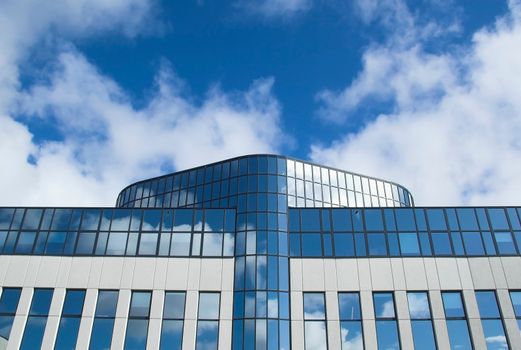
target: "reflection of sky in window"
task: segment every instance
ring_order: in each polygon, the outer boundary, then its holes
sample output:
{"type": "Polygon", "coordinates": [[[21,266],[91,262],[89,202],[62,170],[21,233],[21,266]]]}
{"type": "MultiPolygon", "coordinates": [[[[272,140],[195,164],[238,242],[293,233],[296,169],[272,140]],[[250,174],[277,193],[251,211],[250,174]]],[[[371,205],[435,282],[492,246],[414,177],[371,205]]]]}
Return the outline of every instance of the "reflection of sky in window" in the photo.
{"type": "Polygon", "coordinates": [[[305,321],[305,350],[327,350],[326,330],[326,326],[324,321],[305,321]]]}
{"type": "Polygon", "coordinates": [[[342,322],[341,325],[341,342],[342,350],[363,350],[363,340],[360,323],[358,322],[352,322],[350,326],[348,322],[342,322]],[[353,324],[357,323],[353,328],[353,324]]]}
{"type": "Polygon", "coordinates": [[[304,293],[304,319],[325,319],[325,312],[324,295],[321,293],[304,293]]]}
{"type": "Polygon", "coordinates": [[[374,293],[375,316],[378,318],[394,318],[395,316],[394,308],[393,297],[391,293],[374,293]]]}
{"type": "Polygon", "coordinates": [[[430,318],[430,314],[428,298],[425,292],[419,293],[407,293],[410,317],[413,319],[426,319],[430,318]]]}

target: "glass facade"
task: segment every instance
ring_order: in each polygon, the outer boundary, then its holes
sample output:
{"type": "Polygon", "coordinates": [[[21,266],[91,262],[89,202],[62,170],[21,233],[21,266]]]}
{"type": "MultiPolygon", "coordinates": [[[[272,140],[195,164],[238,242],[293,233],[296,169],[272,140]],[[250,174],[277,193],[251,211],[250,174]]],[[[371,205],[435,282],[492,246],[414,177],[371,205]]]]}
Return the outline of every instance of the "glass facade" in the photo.
{"type": "Polygon", "coordinates": [[[35,289],[33,295],[31,304],[21,344],[20,349],[27,350],[37,349],[41,347],[48,316],[52,298],[53,296],[53,289],[35,289]]]}
{"type": "Polygon", "coordinates": [[[9,338],[12,326],[17,309],[20,297],[21,292],[21,288],[5,288],[1,291],[0,302],[0,337],[7,341],[9,338]]]}
{"type": "Polygon", "coordinates": [[[94,321],[90,339],[89,350],[99,350],[110,349],[112,338],[119,293],[118,291],[100,290],[98,293],[94,321]]]}
{"type": "Polygon", "coordinates": [[[442,297],[446,320],[447,327],[449,335],[450,345],[452,350],[468,350],[473,349],[473,347],[469,331],[468,323],[461,293],[462,292],[453,291],[449,292],[442,292],[442,297]]]}

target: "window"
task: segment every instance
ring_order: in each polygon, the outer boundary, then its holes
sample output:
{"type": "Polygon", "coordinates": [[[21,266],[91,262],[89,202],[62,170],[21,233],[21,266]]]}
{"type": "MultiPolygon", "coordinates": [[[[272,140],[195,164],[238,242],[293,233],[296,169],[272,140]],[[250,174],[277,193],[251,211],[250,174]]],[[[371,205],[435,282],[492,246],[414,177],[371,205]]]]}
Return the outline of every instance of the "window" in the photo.
{"type": "Polygon", "coordinates": [[[418,242],[418,238],[416,233],[399,233],[399,239],[401,251],[402,256],[411,256],[420,255],[420,250],[418,242]]]}
{"type": "Polygon", "coordinates": [[[149,318],[151,298],[151,292],[147,291],[133,291],[132,294],[125,341],[125,349],[130,349],[137,350],[146,348],[149,318]]]}
{"type": "Polygon", "coordinates": [[[60,320],[57,338],[55,346],[55,349],[71,349],[75,348],[82,314],[85,296],[85,290],[67,290],[62,311],[62,316],[60,320]]]}
{"type": "Polygon", "coordinates": [[[517,321],[518,327],[521,334],[521,291],[511,291],[510,294],[511,299],[513,306],[514,311],[517,321]]]}
{"type": "Polygon", "coordinates": [[[495,293],[492,291],[476,291],[475,293],[479,311],[481,317],[481,321],[487,346],[487,349],[491,350],[508,349],[509,347],[506,337],[495,293]]]}
{"type": "Polygon", "coordinates": [[[395,310],[393,292],[379,292],[377,293],[373,293],[374,308],[375,312],[376,326],[378,349],[383,350],[400,349],[399,335],[398,330],[395,310]]]}
{"type": "Polygon", "coordinates": [[[25,350],[29,350],[41,348],[45,328],[53,294],[53,289],[35,289],[34,292],[28,317],[25,327],[24,333],[20,349],[25,350]]]}
{"type": "Polygon", "coordinates": [[[8,340],[18,305],[21,293],[21,288],[5,288],[1,291],[0,304],[0,337],[6,340],[8,340]]]}
{"type": "Polygon", "coordinates": [[[412,329],[415,348],[424,350],[437,349],[434,335],[429,299],[427,292],[407,292],[408,301],[408,305],[412,329]]]}
{"type": "Polygon", "coordinates": [[[220,293],[208,292],[200,292],[199,297],[198,320],[197,324],[196,345],[196,349],[201,350],[206,350],[217,349],[218,345],[218,332],[219,326],[220,304],[220,293]]]}
{"type": "Polygon", "coordinates": [[[181,349],[182,345],[185,305],[185,292],[166,292],[165,296],[161,334],[160,349],[170,349],[172,350],[181,349]]]}
{"type": "Polygon", "coordinates": [[[97,302],[89,349],[92,350],[100,350],[109,349],[111,345],[113,331],[115,319],[117,303],[118,301],[118,291],[112,291],[100,290],[98,294],[97,302]]]}
{"type": "Polygon", "coordinates": [[[305,350],[316,350],[327,349],[327,334],[326,317],[324,293],[304,293],[303,297],[304,301],[305,350]]]}
{"type": "Polygon", "coordinates": [[[343,292],[338,294],[340,321],[340,330],[342,350],[363,350],[364,347],[363,338],[360,303],[359,294],[355,292],[343,292]]]}
{"type": "Polygon", "coordinates": [[[465,310],[464,309],[462,297],[460,292],[442,292],[442,297],[448,331],[450,344],[452,350],[464,350],[473,349],[470,337],[465,310]]]}

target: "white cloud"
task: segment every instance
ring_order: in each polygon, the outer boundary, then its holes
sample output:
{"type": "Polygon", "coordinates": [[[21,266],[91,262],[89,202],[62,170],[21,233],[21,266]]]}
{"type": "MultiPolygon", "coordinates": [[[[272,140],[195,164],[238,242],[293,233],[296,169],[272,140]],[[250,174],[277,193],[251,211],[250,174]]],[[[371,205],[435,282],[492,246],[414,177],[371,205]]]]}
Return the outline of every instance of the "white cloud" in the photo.
{"type": "Polygon", "coordinates": [[[311,9],[313,4],[313,0],[238,0],[234,5],[240,10],[251,15],[259,16],[268,19],[276,19],[293,17],[293,16],[304,13],[311,9]]]}
{"type": "Polygon", "coordinates": [[[103,74],[66,40],[113,31],[132,38],[158,25],[150,19],[154,12],[154,3],[148,0],[71,2],[65,0],[42,6],[30,1],[8,1],[0,4],[0,29],[3,35],[0,45],[0,97],[0,152],[5,165],[0,173],[0,202],[4,205],[113,205],[119,190],[133,180],[159,175],[166,169],[180,169],[245,153],[275,152],[286,139],[280,130],[279,123],[280,108],[271,91],[273,78],[258,79],[245,91],[224,92],[217,86],[213,87],[201,101],[196,101],[188,94],[183,81],[178,79],[166,63],[161,67],[156,78],[155,88],[146,104],[139,108],[135,107],[127,93],[113,80],[103,74]],[[21,86],[19,80],[20,70],[24,61],[40,42],[50,36],[50,53],[58,52],[58,56],[46,61],[52,69],[36,69],[41,78],[29,86],[21,86]],[[60,141],[36,142],[28,126],[43,123],[54,125],[63,137],[60,141]]]}
{"type": "Polygon", "coordinates": [[[393,110],[389,113],[380,115],[358,131],[349,133],[328,145],[313,144],[310,156],[313,160],[397,181],[410,189],[417,205],[507,205],[519,204],[519,179],[521,175],[521,142],[519,138],[521,130],[521,80],[516,78],[521,76],[521,14],[519,1],[511,1],[509,15],[498,20],[493,27],[476,32],[471,43],[438,54],[427,52],[418,36],[404,45],[392,39],[383,44],[370,47],[364,55],[364,66],[358,77],[345,90],[338,92],[322,92],[322,115],[339,122],[352,117],[363,104],[378,101],[392,102],[393,110]]]}

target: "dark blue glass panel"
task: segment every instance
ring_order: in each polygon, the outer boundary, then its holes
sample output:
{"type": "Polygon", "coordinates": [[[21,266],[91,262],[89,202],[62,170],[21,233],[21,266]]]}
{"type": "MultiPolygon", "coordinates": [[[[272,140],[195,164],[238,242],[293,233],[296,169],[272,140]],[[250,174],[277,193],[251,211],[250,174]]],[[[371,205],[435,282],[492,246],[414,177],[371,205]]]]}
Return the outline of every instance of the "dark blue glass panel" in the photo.
{"type": "Polygon", "coordinates": [[[47,320],[47,317],[29,316],[26,323],[23,338],[21,343],[20,350],[29,350],[40,349],[42,342],[45,328],[47,320]]]}
{"type": "Polygon", "coordinates": [[[393,294],[390,292],[385,292],[381,293],[373,293],[374,307],[375,316],[377,319],[388,318],[395,318],[394,301],[393,294]]]}
{"type": "Polygon", "coordinates": [[[0,315],[0,338],[7,340],[9,339],[10,333],[14,319],[14,316],[12,316],[0,315]]]}
{"type": "Polygon", "coordinates": [[[132,298],[130,308],[129,317],[148,317],[150,308],[151,292],[132,292],[132,298]]]}
{"type": "Polygon", "coordinates": [[[367,236],[369,252],[370,257],[371,256],[383,256],[387,255],[387,249],[385,237],[385,234],[381,233],[368,233],[367,236]]]}
{"type": "Polygon", "coordinates": [[[463,255],[465,254],[463,246],[463,243],[461,238],[461,234],[458,232],[451,232],[451,239],[453,244],[454,252],[457,255],[463,255]]]}
{"type": "MultiPolygon", "coordinates": [[[[37,238],[35,246],[33,250],[33,254],[43,254],[45,250],[45,244],[47,239],[48,233],[49,232],[41,231],[40,231],[37,238]]],[[[1,243],[0,245],[1,247],[1,243]]]]}
{"type": "Polygon", "coordinates": [[[55,209],[54,215],[51,228],[53,230],[67,230],[70,219],[72,213],[72,209],[55,209]]]}
{"type": "Polygon", "coordinates": [[[79,235],[76,250],[76,254],[83,255],[89,255],[93,253],[94,246],[96,237],[96,233],[94,232],[80,232],[79,235]]]}
{"type": "Polygon", "coordinates": [[[478,224],[476,218],[475,213],[473,208],[458,208],[456,210],[458,217],[461,230],[466,231],[472,231],[479,230],[478,224]]]}
{"type": "Polygon", "coordinates": [[[484,255],[484,249],[480,233],[478,232],[462,232],[463,241],[465,246],[466,254],[469,255],[484,255]]]}
{"type": "Polygon", "coordinates": [[[416,233],[400,233],[399,236],[400,246],[402,255],[407,256],[412,256],[419,255],[420,253],[420,248],[418,242],[418,237],[416,233]]]}
{"type": "Polygon", "coordinates": [[[160,349],[169,350],[180,350],[182,346],[183,330],[183,320],[163,320],[162,324],[160,344],[160,349]]]}
{"type": "Polygon", "coordinates": [[[320,233],[307,233],[302,235],[302,256],[307,257],[315,257],[322,256],[321,237],[320,233]]]}
{"type": "Polygon", "coordinates": [[[5,242],[7,238],[7,232],[5,231],[0,231],[0,252],[2,252],[4,245],[5,242]]]}
{"type": "Polygon", "coordinates": [[[497,301],[494,291],[476,291],[475,293],[479,311],[481,318],[500,318],[500,313],[498,308],[497,301]]]}
{"type": "Polygon", "coordinates": [[[327,210],[322,210],[321,213],[322,213],[321,218],[322,216],[322,231],[331,231],[331,227],[330,216],[331,211],[327,210]]]}
{"type": "Polygon", "coordinates": [[[493,230],[508,230],[510,229],[506,218],[505,211],[503,208],[489,208],[487,209],[493,230]]]}
{"type": "Polygon", "coordinates": [[[301,230],[304,231],[320,231],[320,218],[319,213],[320,213],[318,209],[307,209],[305,210],[301,210],[301,230]]]}
{"type": "Polygon", "coordinates": [[[507,208],[507,214],[509,218],[510,223],[513,230],[521,230],[521,224],[520,222],[515,208],[507,208]]]}
{"type": "Polygon", "coordinates": [[[322,236],[323,244],[323,248],[324,252],[323,255],[326,256],[332,256],[333,252],[332,247],[332,235],[330,234],[323,234],[322,236]]]}
{"type": "Polygon", "coordinates": [[[299,216],[300,214],[300,210],[298,209],[290,209],[288,213],[289,221],[289,231],[292,232],[296,232],[300,231],[300,220],[299,216]]]}
{"type": "Polygon", "coordinates": [[[427,232],[420,232],[419,234],[420,248],[421,246],[422,255],[427,256],[431,256],[432,254],[431,246],[430,245],[429,236],[427,232]]]}
{"type": "Polygon", "coordinates": [[[443,292],[442,295],[443,302],[445,313],[446,318],[461,318],[465,317],[465,313],[461,296],[460,292],[443,292]]]}
{"type": "Polygon", "coordinates": [[[164,305],[163,312],[163,318],[176,319],[184,319],[185,297],[185,292],[166,292],[164,305]]]}
{"type": "Polygon", "coordinates": [[[342,350],[363,350],[364,348],[362,329],[361,322],[359,321],[341,321],[340,324],[341,338],[341,342],[342,350]]]}
{"type": "Polygon", "coordinates": [[[0,314],[15,314],[18,304],[21,293],[21,288],[4,288],[1,293],[0,302],[0,314]]]}
{"type": "Polygon", "coordinates": [[[425,231],[427,230],[427,226],[425,218],[425,214],[423,209],[415,209],[415,216],[416,220],[417,228],[419,231],[425,231]]]}
{"type": "Polygon", "coordinates": [[[392,320],[387,320],[383,321],[381,320],[376,322],[377,342],[379,350],[396,350],[400,349],[400,345],[399,338],[396,321],[392,320]]]}
{"type": "Polygon", "coordinates": [[[39,227],[42,214],[43,210],[41,209],[32,208],[28,208],[25,212],[25,217],[24,215],[23,223],[21,228],[25,230],[37,230],[39,227]]]}
{"type": "Polygon", "coordinates": [[[10,226],[12,218],[14,213],[14,209],[10,208],[0,208],[0,230],[8,230],[10,226]]]}
{"type": "Polygon", "coordinates": [[[383,221],[382,217],[382,213],[380,209],[365,209],[364,212],[366,228],[367,231],[383,231],[384,229],[383,221]]]}
{"type": "Polygon", "coordinates": [[[509,232],[495,232],[494,236],[497,244],[498,249],[500,254],[509,255],[511,255],[516,254],[516,250],[511,233],[509,232]]]}
{"type": "Polygon", "coordinates": [[[451,230],[459,230],[459,227],[455,209],[451,208],[450,208],[445,209],[445,210],[447,217],[448,222],[450,231],[451,230]]]}
{"type": "Polygon", "coordinates": [[[389,248],[389,252],[390,256],[400,256],[400,251],[398,238],[398,234],[393,232],[394,233],[387,233],[387,237],[389,248]]]}
{"type": "Polygon", "coordinates": [[[384,209],[384,214],[386,225],[387,231],[396,231],[396,224],[394,216],[394,210],[392,209],[384,209]]]}
{"type": "Polygon", "coordinates": [[[279,322],[279,343],[280,349],[289,349],[290,347],[290,340],[289,342],[290,332],[289,321],[286,321],[282,320],[280,321],[279,322]]]}
{"type": "Polygon", "coordinates": [[[509,349],[509,348],[502,322],[500,319],[488,319],[486,320],[482,320],[482,325],[484,333],[486,344],[488,350],[500,350],[509,349]]]}
{"type": "Polygon", "coordinates": [[[355,252],[353,238],[353,234],[341,234],[337,233],[333,235],[334,242],[335,256],[339,257],[343,257],[354,256],[355,252]]]}
{"type": "Polygon", "coordinates": [[[161,217],[161,210],[157,210],[153,209],[155,210],[147,210],[143,211],[143,218],[141,230],[144,231],[159,231],[160,227],[161,217]]]}
{"type": "Polygon", "coordinates": [[[125,349],[140,350],[145,350],[146,348],[147,336],[149,319],[129,319],[127,324],[127,328],[124,347],[125,349]]]}
{"type": "Polygon", "coordinates": [[[415,349],[430,350],[435,350],[437,349],[433,330],[432,321],[428,320],[412,320],[411,324],[415,349]]]}
{"type": "Polygon", "coordinates": [[[31,316],[42,315],[47,316],[49,311],[50,306],[53,294],[53,289],[35,289],[34,292],[30,310],[29,313],[31,316]]]}
{"type": "Polygon", "coordinates": [[[279,335],[278,324],[277,320],[268,320],[268,325],[267,342],[268,340],[267,346],[267,350],[275,350],[279,349],[278,342],[279,335]]]}
{"type": "Polygon", "coordinates": [[[243,346],[243,336],[244,324],[242,320],[234,320],[233,323],[233,336],[232,343],[233,349],[241,349],[243,346]]]}
{"type": "Polygon", "coordinates": [[[11,224],[10,229],[12,230],[16,230],[20,229],[21,223],[25,210],[24,208],[16,208],[15,211],[11,224]]]}
{"type": "Polygon", "coordinates": [[[432,233],[431,236],[434,251],[435,255],[452,255],[452,251],[451,244],[450,242],[448,233],[444,232],[438,232],[436,233],[432,233]]]}
{"type": "Polygon", "coordinates": [[[179,209],[175,211],[174,218],[174,224],[173,231],[182,231],[180,232],[187,231],[191,231],[192,228],[193,210],[189,209],[179,209]]]}
{"type": "Polygon", "coordinates": [[[66,232],[50,232],[48,238],[46,248],[46,253],[49,254],[61,254],[63,250],[65,244],[66,236],[66,232]]]}
{"type": "Polygon", "coordinates": [[[85,290],[68,290],[65,299],[62,311],[62,314],[68,316],[81,316],[82,312],[85,295],[85,290]]]}
{"type": "Polygon", "coordinates": [[[127,209],[114,209],[113,211],[113,215],[111,225],[111,231],[128,231],[130,226],[131,212],[132,214],[131,210],[127,209]]]}
{"type": "Polygon", "coordinates": [[[351,220],[350,215],[350,211],[346,209],[332,209],[331,212],[333,226],[333,230],[337,232],[340,231],[352,231],[353,229],[351,220]]]}
{"type": "Polygon", "coordinates": [[[54,350],[67,350],[75,348],[78,335],[79,326],[80,324],[81,318],[77,317],[62,317],[59,324],[59,328],[54,350]]]}
{"type": "Polygon", "coordinates": [[[324,293],[304,293],[304,320],[325,320],[325,304],[324,293]]]}
{"type": "Polygon", "coordinates": [[[98,298],[95,315],[103,317],[115,317],[116,310],[118,298],[118,291],[99,291],[98,298]]]}
{"type": "Polygon", "coordinates": [[[359,294],[354,292],[345,292],[343,293],[338,293],[339,307],[339,312],[340,320],[360,320],[361,316],[359,294]]]}
{"type": "Polygon", "coordinates": [[[290,234],[290,255],[293,256],[299,256],[301,255],[300,246],[300,234],[290,234]]]}
{"type": "Polygon", "coordinates": [[[427,209],[427,216],[430,230],[438,230],[443,231],[447,230],[447,227],[443,210],[441,209],[427,209]]]}
{"type": "Polygon", "coordinates": [[[21,232],[19,235],[17,244],[15,252],[18,254],[30,254],[32,251],[33,246],[36,236],[36,232],[21,232]]]}
{"type": "Polygon", "coordinates": [[[362,214],[362,210],[353,210],[351,211],[352,215],[353,229],[355,231],[364,231],[364,227],[362,214]]]}
{"type": "Polygon", "coordinates": [[[521,291],[511,291],[510,294],[513,307],[516,317],[521,317],[521,291]]]}
{"type": "Polygon", "coordinates": [[[478,218],[479,225],[482,231],[483,230],[490,230],[490,229],[486,213],[484,208],[476,208],[475,210],[478,218]]]}
{"type": "Polygon", "coordinates": [[[209,210],[205,211],[205,231],[208,232],[220,232],[224,231],[224,210],[221,210],[215,209],[213,210],[209,210]]]}
{"type": "Polygon", "coordinates": [[[485,248],[486,254],[489,255],[495,255],[497,254],[493,239],[492,238],[492,234],[489,232],[481,232],[485,248]]]}
{"type": "Polygon", "coordinates": [[[355,236],[355,244],[356,252],[356,256],[365,256],[367,255],[366,248],[365,234],[361,233],[355,233],[354,238],[355,236]]]}
{"type": "Polygon", "coordinates": [[[218,341],[218,321],[198,321],[196,340],[196,350],[210,350],[217,349],[218,341]]]}
{"type": "Polygon", "coordinates": [[[414,213],[412,209],[396,209],[395,211],[398,230],[403,231],[416,231],[416,227],[414,217],[414,213]]]}
{"type": "Polygon", "coordinates": [[[446,320],[449,337],[449,341],[452,349],[465,350],[472,350],[473,348],[471,343],[470,338],[467,322],[464,320],[446,320]]]}

